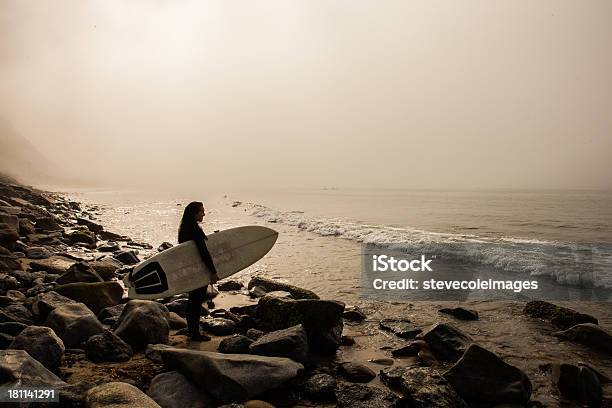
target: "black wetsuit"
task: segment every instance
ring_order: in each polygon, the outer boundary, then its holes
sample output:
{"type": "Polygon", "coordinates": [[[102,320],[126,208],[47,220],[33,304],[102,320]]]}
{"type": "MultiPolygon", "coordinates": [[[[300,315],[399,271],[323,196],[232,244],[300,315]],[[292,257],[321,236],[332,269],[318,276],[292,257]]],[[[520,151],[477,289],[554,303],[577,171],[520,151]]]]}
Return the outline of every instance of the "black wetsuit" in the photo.
{"type": "MultiPolygon", "coordinates": [[[[194,240],[196,244],[202,259],[205,264],[213,274],[216,274],[216,270],[210,254],[206,246],[207,237],[200,227],[196,224],[190,228],[185,228],[180,231],[178,239],[179,244],[187,241],[194,240]]],[[[189,292],[188,303],[186,313],[186,317],[189,333],[192,334],[199,333],[199,323],[201,315],[201,306],[206,296],[206,292],[207,286],[189,292]]]]}

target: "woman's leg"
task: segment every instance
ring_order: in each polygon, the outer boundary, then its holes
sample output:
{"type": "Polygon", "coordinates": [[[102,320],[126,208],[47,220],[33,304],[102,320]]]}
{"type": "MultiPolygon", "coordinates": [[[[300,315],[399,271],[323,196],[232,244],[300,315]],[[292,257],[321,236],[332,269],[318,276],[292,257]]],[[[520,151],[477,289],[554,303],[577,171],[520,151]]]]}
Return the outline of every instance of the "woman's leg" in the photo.
{"type": "Polygon", "coordinates": [[[206,295],[206,287],[200,288],[190,292],[189,293],[188,303],[186,313],[186,317],[188,329],[190,335],[199,334],[199,325],[201,314],[201,309],[202,303],[206,295]]]}

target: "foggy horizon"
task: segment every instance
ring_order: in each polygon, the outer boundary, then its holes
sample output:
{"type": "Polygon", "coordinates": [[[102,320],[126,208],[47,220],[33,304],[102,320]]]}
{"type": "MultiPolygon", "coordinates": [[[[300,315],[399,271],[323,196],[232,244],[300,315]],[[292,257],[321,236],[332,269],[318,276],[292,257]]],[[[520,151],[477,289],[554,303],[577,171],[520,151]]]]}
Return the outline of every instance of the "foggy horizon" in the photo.
{"type": "MultiPolygon", "coordinates": [[[[71,1],[41,2],[7,0],[0,5],[0,136],[8,158],[29,142],[47,161],[41,168],[107,186],[136,186],[152,189],[322,188],[461,189],[608,189],[612,187],[612,57],[611,2],[542,1],[385,2],[263,1],[254,3],[169,1],[71,1]]],[[[5,167],[26,172],[5,159],[5,167]]]]}

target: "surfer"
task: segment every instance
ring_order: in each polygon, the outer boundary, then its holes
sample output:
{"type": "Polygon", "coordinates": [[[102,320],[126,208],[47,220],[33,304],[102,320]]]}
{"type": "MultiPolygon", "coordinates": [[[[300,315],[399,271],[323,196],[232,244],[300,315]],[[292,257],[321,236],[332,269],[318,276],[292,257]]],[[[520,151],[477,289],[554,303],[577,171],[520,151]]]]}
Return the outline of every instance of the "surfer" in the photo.
{"type": "MultiPolygon", "coordinates": [[[[185,208],[181,221],[178,234],[178,244],[192,240],[195,241],[201,257],[204,263],[212,273],[211,278],[211,284],[218,281],[217,271],[214,264],[205,242],[208,238],[201,228],[198,223],[202,222],[205,212],[204,206],[202,202],[191,202],[185,208]]],[[[186,317],[190,339],[198,341],[207,341],[211,338],[205,334],[200,333],[199,325],[201,314],[201,307],[207,293],[207,286],[189,292],[188,303],[186,313],[186,317]]]]}

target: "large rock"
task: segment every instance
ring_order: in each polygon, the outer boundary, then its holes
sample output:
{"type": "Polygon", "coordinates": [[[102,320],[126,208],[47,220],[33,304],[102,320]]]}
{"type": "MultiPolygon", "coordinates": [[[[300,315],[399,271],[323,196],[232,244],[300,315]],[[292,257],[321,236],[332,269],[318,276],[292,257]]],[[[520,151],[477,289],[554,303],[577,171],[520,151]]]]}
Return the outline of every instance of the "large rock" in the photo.
{"type": "Polygon", "coordinates": [[[0,223],[0,246],[2,246],[9,250],[13,250],[15,246],[15,242],[20,238],[16,230],[9,225],[5,223],[0,223]]]}
{"type": "Polygon", "coordinates": [[[0,323],[5,322],[17,322],[29,325],[33,324],[33,320],[31,312],[27,308],[21,304],[11,304],[0,309],[0,323]]]}
{"type": "Polygon", "coordinates": [[[105,329],[103,333],[102,333],[91,336],[85,343],[85,350],[87,358],[92,361],[97,363],[104,362],[122,362],[127,361],[134,355],[131,347],[115,334],[105,329]]]}
{"type": "Polygon", "coordinates": [[[61,338],[65,346],[71,348],[79,348],[82,342],[86,341],[90,336],[103,332],[104,328],[93,313],[83,303],[72,303],[58,306],[49,313],[44,323],[44,325],[54,330],[57,335],[61,338]]]}
{"type": "Polygon", "coordinates": [[[22,270],[23,268],[20,262],[18,257],[16,256],[10,251],[2,246],[0,246],[0,272],[11,272],[15,270],[22,270]]]}
{"type": "Polygon", "coordinates": [[[302,299],[298,300],[286,299],[266,295],[259,300],[257,310],[257,315],[266,330],[278,330],[301,324],[306,329],[310,351],[317,354],[333,355],[341,343],[343,324],[342,316],[344,309],[344,303],[335,301],[314,299],[302,299]]]}
{"type": "Polygon", "coordinates": [[[268,292],[277,291],[285,291],[290,293],[294,299],[319,299],[319,297],[312,291],[288,284],[265,278],[256,276],[252,278],[248,284],[248,290],[252,289],[254,286],[258,286],[264,289],[268,292]]]}
{"type": "Polygon", "coordinates": [[[73,300],[61,295],[54,291],[47,292],[41,293],[35,296],[31,306],[32,312],[35,318],[40,321],[44,321],[52,310],[59,306],[67,304],[71,304],[78,303],[73,300]]]}
{"type": "Polygon", "coordinates": [[[208,318],[202,321],[202,325],[203,329],[212,334],[220,336],[228,335],[236,333],[237,329],[237,326],[235,322],[229,319],[221,318],[208,318]]]}
{"type": "Polygon", "coordinates": [[[581,402],[585,404],[589,407],[598,407],[601,405],[602,393],[602,388],[597,373],[585,366],[577,366],[569,364],[553,364],[551,368],[551,374],[553,383],[557,386],[562,396],[567,399],[581,402]]]}
{"type": "Polygon", "coordinates": [[[92,221],[81,217],[77,217],[77,224],[80,225],[87,227],[90,231],[94,233],[98,233],[102,231],[103,230],[103,226],[92,221]]]}
{"type": "Polygon", "coordinates": [[[166,303],[165,305],[169,311],[174,312],[180,316],[182,317],[186,317],[187,306],[189,302],[187,298],[179,298],[166,303]]]}
{"type": "Polygon", "coordinates": [[[612,336],[606,331],[597,325],[590,323],[585,323],[576,325],[564,331],[554,333],[555,336],[561,339],[576,342],[584,345],[597,351],[608,354],[612,354],[612,336]]]}
{"type": "Polygon", "coordinates": [[[428,343],[435,356],[440,359],[452,362],[456,362],[463,354],[468,347],[472,342],[471,338],[450,324],[441,323],[432,327],[421,335],[420,337],[428,343]]]}
{"type": "Polygon", "coordinates": [[[401,402],[399,397],[394,393],[388,390],[362,384],[340,384],[335,392],[338,408],[399,408],[404,406],[401,402]]]}
{"type": "Polygon", "coordinates": [[[43,247],[28,247],[26,250],[26,256],[31,259],[46,259],[52,256],[53,255],[47,248],[43,247]]]}
{"type": "Polygon", "coordinates": [[[207,392],[223,402],[233,402],[244,401],[265,391],[277,388],[297,376],[298,372],[303,369],[302,365],[287,358],[259,356],[240,354],[226,354],[202,351],[168,348],[160,351],[165,366],[171,370],[175,370],[182,373],[191,381],[195,382],[207,392]]]}
{"type": "Polygon", "coordinates": [[[529,301],[524,308],[523,313],[531,317],[543,319],[550,322],[552,324],[562,330],[567,329],[578,324],[589,323],[598,324],[598,320],[594,317],[586,314],[580,313],[571,309],[555,305],[545,301],[529,301]]]}
{"type": "Polygon", "coordinates": [[[104,281],[88,263],[84,262],[77,262],[68,268],[68,270],[59,277],[56,281],[57,285],[62,285],[70,283],[85,282],[93,283],[94,282],[100,282],[104,281]]]}
{"type": "Polygon", "coordinates": [[[337,382],[335,378],[329,374],[324,373],[320,373],[311,376],[304,384],[304,390],[308,397],[315,401],[321,401],[332,400],[337,386],[337,382]]]}
{"type": "Polygon", "coordinates": [[[158,375],[154,377],[146,394],[159,404],[163,408],[207,408],[215,405],[214,404],[211,397],[200,390],[183,375],[175,371],[170,371],[158,375]]]}
{"type": "Polygon", "coordinates": [[[16,232],[19,232],[19,219],[16,215],[8,214],[1,212],[0,213],[0,224],[6,224],[16,232]]]}
{"type": "Polygon", "coordinates": [[[0,323],[0,333],[4,333],[12,336],[16,336],[17,335],[26,328],[28,327],[28,326],[22,323],[14,322],[3,322],[5,323],[0,323]]]}
{"type": "Polygon", "coordinates": [[[92,249],[96,249],[96,242],[97,242],[95,234],[86,229],[79,229],[68,234],[67,238],[70,244],[82,244],[88,248],[92,249]]]}
{"type": "Polygon", "coordinates": [[[268,333],[262,336],[250,345],[250,353],[260,355],[282,357],[286,357],[301,362],[305,362],[308,354],[308,346],[307,333],[301,324],[289,328],[268,333]]]}
{"type": "Polygon", "coordinates": [[[445,408],[449,407],[458,408],[468,408],[466,402],[461,398],[450,384],[436,371],[430,368],[420,367],[394,367],[381,370],[380,376],[383,383],[389,387],[401,391],[405,398],[411,402],[410,408],[445,408]]]}
{"type": "Polygon", "coordinates": [[[235,335],[230,337],[224,338],[219,344],[218,348],[219,352],[229,354],[245,354],[250,352],[249,346],[253,343],[252,339],[243,335],[235,335]]]}
{"type": "Polygon", "coordinates": [[[139,389],[130,384],[121,382],[109,382],[90,389],[85,396],[85,406],[88,408],[132,408],[136,407],[141,408],[160,408],[160,405],[153,400],[139,389]]]}
{"type": "Polygon", "coordinates": [[[532,385],[528,377],[519,369],[506,363],[493,353],[473,343],[457,363],[446,372],[444,376],[462,398],[467,402],[471,404],[481,403],[486,404],[500,404],[504,403],[525,405],[530,398],[532,390],[532,385]]]}
{"type": "Polygon", "coordinates": [[[371,381],[376,377],[376,373],[366,366],[362,364],[350,362],[344,362],[340,364],[340,369],[341,371],[348,381],[356,383],[366,383],[371,381]]]}
{"type": "Polygon", "coordinates": [[[61,229],[55,217],[51,216],[47,216],[45,217],[37,217],[36,220],[36,229],[43,231],[56,231],[61,229]]]}
{"type": "Polygon", "coordinates": [[[108,281],[112,280],[115,276],[115,272],[122,267],[121,263],[113,258],[108,257],[95,261],[90,262],[89,264],[104,281],[108,281]]]}
{"type": "Polygon", "coordinates": [[[10,344],[9,349],[23,350],[28,352],[30,356],[38,361],[47,368],[52,369],[58,366],[64,354],[65,348],[62,340],[57,336],[53,330],[48,327],[30,326],[23,330],[15,337],[14,341],[10,344]]]}
{"type": "Polygon", "coordinates": [[[131,250],[126,250],[113,254],[114,258],[127,265],[133,265],[139,263],[140,261],[135,251],[131,250]]]}
{"type": "Polygon", "coordinates": [[[32,261],[29,263],[29,267],[34,271],[45,271],[52,274],[58,274],[60,275],[66,272],[76,261],[70,260],[62,257],[54,256],[49,258],[32,261]]]}
{"type": "Polygon", "coordinates": [[[417,335],[422,332],[422,330],[406,319],[384,319],[379,322],[379,327],[384,330],[389,331],[401,338],[409,339],[413,339],[417,335]]]}
{"type": "Polygon", "coordinates": [[[85,304],[95,313],[99,313],[102,309],[119,304],[123,295],[123,287],[115,280],[110,282],[82,283],[71,283],[54,287],[56,292],[66,297],[85,304]]]}
{"type": "Polygon", "coordinates": [[[119,318],[125,307],[125,304],[117,304],[117,305],[105,308],[100,311],[97,315],[98,319],[104,324],[110,325],[112,327],[116,327],[119,318]]]}
{"type": "Polygon", "coordinates": [[[40,363],[29,355],[26,351],[20,350],[5,350],[0,352],[0,386],[9,388],[24,387],[51,387],[55,388],[65,386],[64,382],[40,363]]]}
{"type": "Polygon", "coordinates": [[[170,315],[166,307],[154,301],[142,300],[131,300],[125,306],[117,322],[117,328],[114,333],[136,349],[142,349],[148,344],[168,343],[169,331],[169,325],[167,320],[170,315]]]}

